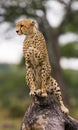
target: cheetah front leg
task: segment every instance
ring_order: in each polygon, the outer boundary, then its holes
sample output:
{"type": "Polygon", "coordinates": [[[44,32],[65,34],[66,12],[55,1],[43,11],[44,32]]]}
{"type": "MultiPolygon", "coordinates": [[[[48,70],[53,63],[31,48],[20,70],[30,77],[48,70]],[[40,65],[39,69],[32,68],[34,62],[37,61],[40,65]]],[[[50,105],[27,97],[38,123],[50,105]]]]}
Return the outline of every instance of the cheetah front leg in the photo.
{"type": "Polygon", "coordinates": [[[42,76],[42,96],[45,96],[46,98],[47,94],[46,90],[47,82],[46,84],[47,80],[46,82],[47,78],[47,71],[45,62],[43,62],[42,65],[41,78],[42,76]]]}
{"type": "Polygon", "coordinates": [[[42,84],[39,90],[38,88],[36,91],[37,94],[39,94],[43,96],[47,96],[46,87],[46,76],[47,78],[46,74],[47,76],[46,72],[47,74],[46,67],[44,60],[44,56],[39,50],[35,49],[34,48],[35,59],[36,63],[41,67],[41,73],[40,71],[41,75],[42,82],[41,80],[42,84]]]}
{"type": "Polygon", "coordinates": [[[26,80],[27,84],[30,88],[30,93],[28,94],[32,95],[30,96],[35,95],[35,88],[34,75],[33,70],[27,62],[26,65],[27,71],[26,76],[26,80]]]}

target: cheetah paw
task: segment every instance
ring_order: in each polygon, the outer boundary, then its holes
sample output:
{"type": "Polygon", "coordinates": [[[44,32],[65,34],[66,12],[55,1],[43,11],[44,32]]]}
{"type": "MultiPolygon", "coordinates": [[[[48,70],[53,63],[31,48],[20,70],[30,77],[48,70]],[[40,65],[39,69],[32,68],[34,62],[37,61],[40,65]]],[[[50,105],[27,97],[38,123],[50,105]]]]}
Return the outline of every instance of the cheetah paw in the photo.
{"type": "Polygon", "coordinates": [[[42,95],[43,97],[47,97],[47,93],[45,92],[43,92],[42,95]]]}
{"type": "Polygon", "coordinates": [[[29,95],[32,96],[36,95],[35,94],[35,91],[30,91],[29,95]]]}
{"type": "Polygon", "coordinates": [[[40,95],[41,95],[42,91],[41,93],[41,89],[39,89],[35,91],[35,94],[40,95]]]}
{"type": "Polygon", "coordinates": [[[62,112],[66,114],[70,113],[69,112],[69,111],[63,104],[61,107],[62,112]]]}

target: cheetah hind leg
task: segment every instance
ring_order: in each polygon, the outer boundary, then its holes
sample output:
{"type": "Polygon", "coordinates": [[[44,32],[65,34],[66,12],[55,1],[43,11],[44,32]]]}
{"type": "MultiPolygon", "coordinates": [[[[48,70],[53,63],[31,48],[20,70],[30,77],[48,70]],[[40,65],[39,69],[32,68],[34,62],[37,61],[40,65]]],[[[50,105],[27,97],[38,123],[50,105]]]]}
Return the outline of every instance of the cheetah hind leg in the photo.
{"type": "Polygon", "coordinates": [[[50,76],[49,84],[48,82],[49,86],[47,88],[47,92],[54,95],[56,98],[58,102],[63,113],[68,114],[69,112],[69,110],[65,107],[63,102],[60,88],[57,83],[56,80],[51,77],[50,76]]]}

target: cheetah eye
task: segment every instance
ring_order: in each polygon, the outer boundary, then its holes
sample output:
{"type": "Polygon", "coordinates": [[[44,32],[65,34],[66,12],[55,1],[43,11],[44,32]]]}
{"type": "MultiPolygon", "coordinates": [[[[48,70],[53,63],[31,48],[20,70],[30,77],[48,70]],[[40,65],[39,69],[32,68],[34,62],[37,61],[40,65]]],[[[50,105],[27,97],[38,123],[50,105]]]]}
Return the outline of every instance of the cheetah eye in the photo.
{"type": "Polygon", "coordinates": [[[22,28],[24,25],[21,25],[22,28]]]}

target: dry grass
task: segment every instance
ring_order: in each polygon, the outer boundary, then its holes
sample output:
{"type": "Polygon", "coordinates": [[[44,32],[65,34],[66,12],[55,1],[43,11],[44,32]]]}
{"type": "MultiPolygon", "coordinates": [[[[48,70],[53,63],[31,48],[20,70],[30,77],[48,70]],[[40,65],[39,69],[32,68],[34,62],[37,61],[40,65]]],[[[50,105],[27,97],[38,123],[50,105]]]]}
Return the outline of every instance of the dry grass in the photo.
{"type": "Polygon", "coordinates": [[[21,123],[22,119],[18,118],[20,119],[17,118],[16,120],[15,118],[13,119],[8,117],[8,110],[0,110],[0,130],[19,130],[20,128],[21,123]]]}

